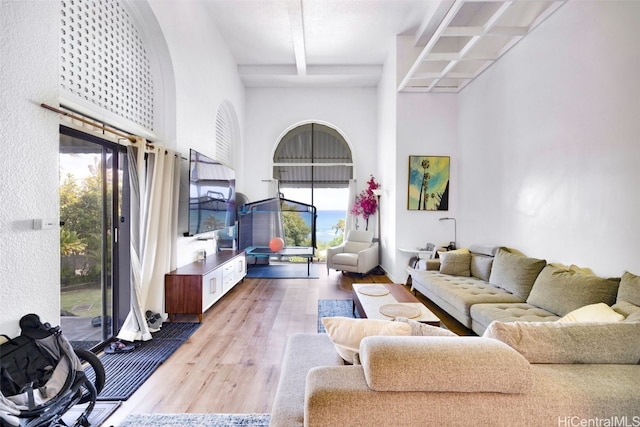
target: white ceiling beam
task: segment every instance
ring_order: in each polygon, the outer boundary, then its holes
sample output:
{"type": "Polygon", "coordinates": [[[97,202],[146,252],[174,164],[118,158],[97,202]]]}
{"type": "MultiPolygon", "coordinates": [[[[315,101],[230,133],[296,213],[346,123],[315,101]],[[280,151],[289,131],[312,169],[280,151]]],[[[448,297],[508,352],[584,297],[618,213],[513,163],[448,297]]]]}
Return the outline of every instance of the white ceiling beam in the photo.
{"type": "Polygon", "coordinates": [[[397,88],[397,91],[402,91],[407,84],[412,75],[417,71],[421,63],[429,53],[456,15],[460,9],[464,4],[464,0],[456,0],[440,23],[427,43],[414,60],[408,71],[401,80],[397,88]]]}
{"type": "Polygon", "coordinates": [[[307,72],[304,24],[302,0],[288,0],[288,8],[291,31],[296,67],[298,75],[304,76],[307,72]]]}
{"type": "Polygon", "coordinates": [[[414,46],[424,46],[433,35],[437,28],[439,23],[444,18],[454,2],[454,0],[441,0],[443,1],[434,2],[433,6],[424,17],[420,26],[415,33],[413,42],[414,46]]]}
{"type": "Polygon", "coordinates": [[[244,65],[238,67],[238,74],[247,87],[351,87],[376,87],[382,74],[383,65],[351,65],[307,66],[306,75],[300,75],[294,65],[244,65]]]}

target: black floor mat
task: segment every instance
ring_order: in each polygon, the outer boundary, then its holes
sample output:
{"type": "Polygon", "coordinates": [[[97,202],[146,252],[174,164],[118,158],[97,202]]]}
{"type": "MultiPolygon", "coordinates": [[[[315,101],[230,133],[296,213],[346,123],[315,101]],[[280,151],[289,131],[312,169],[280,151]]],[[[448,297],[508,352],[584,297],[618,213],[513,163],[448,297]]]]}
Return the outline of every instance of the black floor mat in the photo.
{"type": "MultiPolygon", "coordinates": [[[[107,354],[99,356],[105,368],[106,378],[105,387],[99,395],[97,400],[126,400],[148,379],[158,366],[170,357],[189,337],[199,327],[200,323],[190,323],[164,323],[160,331],[154,333],[152,341],[138,342],[135,350],[127,353],[107,354]]],[[[88,377],[92,379],[93,372],[87,372],[88,377]]]]}

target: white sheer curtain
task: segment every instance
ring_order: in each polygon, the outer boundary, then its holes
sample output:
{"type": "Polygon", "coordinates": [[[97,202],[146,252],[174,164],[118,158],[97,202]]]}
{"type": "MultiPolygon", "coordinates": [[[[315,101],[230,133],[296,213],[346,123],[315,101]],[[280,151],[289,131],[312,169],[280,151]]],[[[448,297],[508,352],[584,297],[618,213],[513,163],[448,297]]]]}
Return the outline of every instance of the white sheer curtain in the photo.
{"type": "Polygon", "coordinates": [[[147,144],[146,140],[139,138],[128,150],[129,166],[131,186],[131,309],[117,337],[125,341],[147,340],[151,339],[151,332],[146,321],[145,311],[164,313],[164,274],[176,268],[176,254],[179,178],[179,155],[156,144],[152,146],[147,144]]]}
{"type": "Polygon", "coordinates": [[[351,210],[355,201],[356,195],[357,194],[356,185],[358,183],[353,179],[349,181],[348,204],[346,213],[345,226],[345,239],[348,230],[356,229],[356,224],[357,218],[351,212],[351,210]]]}

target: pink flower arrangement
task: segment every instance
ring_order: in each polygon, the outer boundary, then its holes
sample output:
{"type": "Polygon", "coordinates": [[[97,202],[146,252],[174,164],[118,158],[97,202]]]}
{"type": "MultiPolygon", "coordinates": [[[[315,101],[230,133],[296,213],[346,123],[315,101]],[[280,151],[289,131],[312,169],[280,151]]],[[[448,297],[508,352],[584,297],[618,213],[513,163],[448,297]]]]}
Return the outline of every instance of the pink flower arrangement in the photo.
{"type": "Polygon", "coordinates": [[[367,182],[367,188],[357,195],[353,206],[351,210],[351,213],[356,216],[362,216],[368,224],[368,218],[372,215],[376,213],[378,201],[373,191],[381,187],[376,181],[372,174],[370,178],[367,182]]]}

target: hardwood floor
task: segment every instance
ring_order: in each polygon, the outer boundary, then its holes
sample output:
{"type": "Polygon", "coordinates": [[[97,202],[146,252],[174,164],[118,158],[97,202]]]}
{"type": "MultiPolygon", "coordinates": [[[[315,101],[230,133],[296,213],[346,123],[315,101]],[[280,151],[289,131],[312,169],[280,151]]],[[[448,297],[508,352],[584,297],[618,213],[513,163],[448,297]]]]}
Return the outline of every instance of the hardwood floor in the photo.
{"type": "MultiPolygon", "coordinates": [[[[102,426],[117,426],[129,413],[270,413],[280,374],[280,365],[288,335],[299,332],[317,333],[317,299],[351,299],[351,283],[391,283],[387,277],[370,275],[363,278],[357,275],[345,275],[333,270],[328,274],[322,265],[319,279],[246,279],[240,283],[205,313],[201,327],[163,364],[154,373],[102,426]]],[[[197,317],[177,317],[175,321],[197,321],[197,317]]],[[[450,321],[444,320],[448,327],[458,333],[450,321]]]]}

